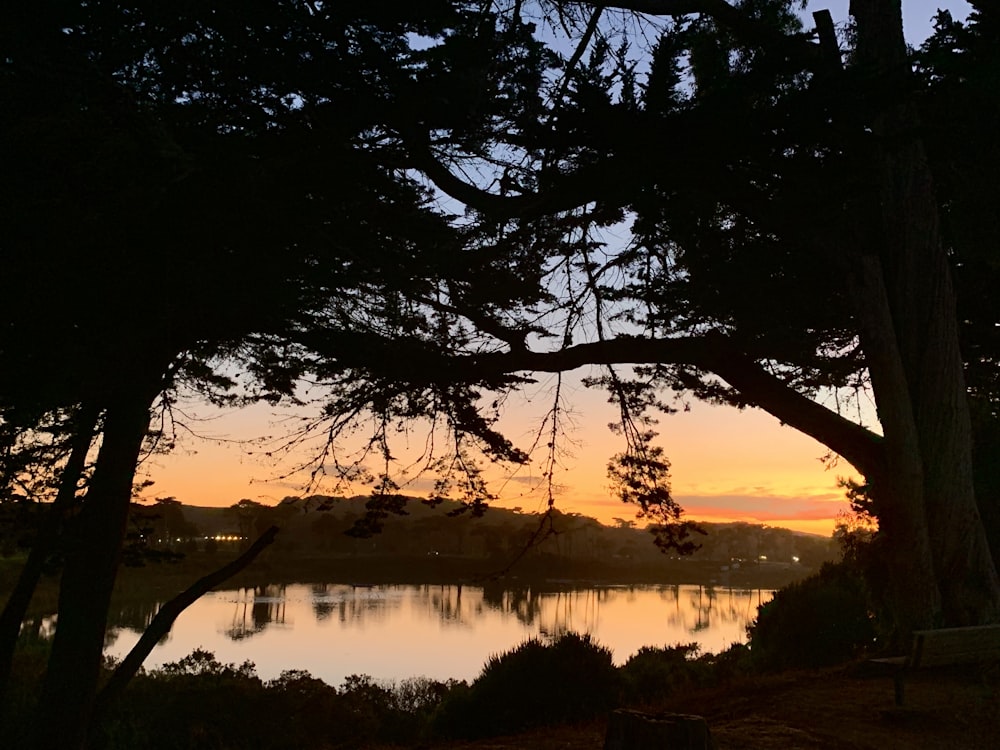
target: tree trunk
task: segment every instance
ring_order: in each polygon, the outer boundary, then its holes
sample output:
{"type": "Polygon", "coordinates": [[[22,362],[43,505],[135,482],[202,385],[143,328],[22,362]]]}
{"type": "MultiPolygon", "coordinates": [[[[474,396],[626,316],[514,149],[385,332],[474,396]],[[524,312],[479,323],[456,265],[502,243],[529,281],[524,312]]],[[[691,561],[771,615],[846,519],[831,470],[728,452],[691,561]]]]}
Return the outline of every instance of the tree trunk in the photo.
{"type": "MultiPolygon", "coordinates": [[[[1000,614],[1000,585],[976,504],[972,467],[972,440],[964,367],[959,345],[956,304],[948,258],[941,244],[938,211],[930,171],[919,133],[919,118],[907,90],[911,84],[899,0],[856,0],[850,7],[858,28],[856,62],[874,84],[878,109],[872,120],[873,151],[869,172],[878,213],[862,252],[867,267],[863,271],[871,285],[861,288],[862,326],[872,380],[889,450],[887,485],[879,513],[893,565],[899,564],[915,551],[922,556],[923,538],[929,539],[936,593],[924,575],[897,587],[906,626],[978,624],[995,621],[1000,614]],[[935,607],[921,615],[915,608],[935,607]]],[[[893,574],[897,579],[909,573],[906,568],[893,574]]]]}
{"type": "Polygon", "coordinates": [[[103,649],[108,609],[124,539],[135,471],[140,450],[149,425],[149,407],[160,386],[160,378],[154,378],[154,384],[144,389],[136,383],[115,393],[106,410],[103,437],[90,484],[81,511],[69,536],[69,548],[61,581],[57,626],[39,705],[36,746],[44,750],[75,750],[83,747],[98,682],[103,649]]]}
{"type": "Polygon", "coordinates": [[[603,750],[647,750],[657,748],[676,750],[712,750],[716,747],[705,719],[699,716],[669,713],[647,713],[626,709],[617,709],[609,717],[603,750]]]}
{"type": "Polygon", "coordinates": [[[924,473],[917,427],[912,411],[908,383],[896,341],[896,333],[888,303],[879,259],[863,253],[853,275],[861,335],[880,421],[885,439],[885,464],[875,476],[867,475],[884,545],[887,566],[892,572],[887,593],[891,600],[895,632],[905,639],[913,629],[930,628],[940,619],[941,597],[936,578],[929,529],[923,503],[924,473]]]}
{"type": "Polygon", "coordinates": [[[13,658],[21,626],[43,570],[45,562],[54,546],[59,527],[76,494],[97,424],[97,410],[84,405],[75,416],[70,454],[62,472],[56,498],[50,507],[46,509],[25,564],[0,616],[0,704],[2,702],[12,666],[13,658]]]}

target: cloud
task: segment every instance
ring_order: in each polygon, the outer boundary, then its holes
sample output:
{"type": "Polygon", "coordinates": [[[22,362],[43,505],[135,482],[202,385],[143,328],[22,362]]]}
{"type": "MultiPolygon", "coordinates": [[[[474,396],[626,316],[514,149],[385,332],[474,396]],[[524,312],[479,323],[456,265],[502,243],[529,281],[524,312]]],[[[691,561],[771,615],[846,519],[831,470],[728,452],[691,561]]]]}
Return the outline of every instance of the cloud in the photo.
{"type": "Polygon", "coordinates": [[[788,521],[792,520],[813,521],[832,519],[839,513],[848,510],[848,503],[844,497],[835,493],[818,493],[810,495],[746,494],[680,495],[675,498],[689,516],[704,518],[737,518],[762,522],[788,521]]]}
{"type": "Polygon", "coordinates": [[[535,487],[543,485],[545,481],[544,478],[538,477],[514,475],[516,476],[505,477],[501,483],[513,483],[526,485],[531,487],[535,487]]]}

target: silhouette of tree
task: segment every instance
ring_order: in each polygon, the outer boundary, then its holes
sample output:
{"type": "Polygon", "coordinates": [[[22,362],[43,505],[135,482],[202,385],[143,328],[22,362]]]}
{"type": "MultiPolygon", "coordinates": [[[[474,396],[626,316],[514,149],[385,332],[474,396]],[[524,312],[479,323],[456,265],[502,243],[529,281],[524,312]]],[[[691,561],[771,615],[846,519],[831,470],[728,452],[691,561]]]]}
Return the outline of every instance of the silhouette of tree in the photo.
{"type": "MultiPolygon", "coordinates": [[[[828,14],[816,14],[816,29],[805,32],[787,2],[728,4],[658,0],[594,5],[558,4],[566,28],[577,33],[573,55],[561,66],[542,55],[545,107],[490,121],[492,129],[473,144],[430,123],[416,123],[404,134],[412,162],[445,193],[474,212],[465,240],[483,256],[490,282],[471,274],[436,302],[449,326],[377,337],[311,330],[313,348],[331,352],[319,372],[340,389],[329,408],[334,415],[387,394],[431,393],[444,376],[496,395],[494,404],[528,372],[565,372],[590,364],[607,368],[590,382],[607,388],[620,408],[626,451],[612,461],[611,475],[623,498],[660,525],[666,547],[684,545],[679,508],[669,493],[669,464],[656,448],[652,412],[670,409],[659,394],[682,392],[716,403],[761,408],[827,446],[866,477],[893,582],[889,594],[897,629],[994,621],[1000,614],[1000,587],[976,501],[966,365],[995,335],[993,307],[954,270],[973,249],[962,238],[989,226],[991,213],[961,209],[962,224],[943,232],[942,217],[956,218],[938,196],[920,113],[941,91],[913,74],[897,1],[856,3],[849,49],[841,51],[828,14]],[[648,74],[639,85],[635,53],[617,40],[642,40],[614,26],[611,6],[671,19],[655,27],[648,74]],[[869,389],[875,398],[882,434],[819,401],[869,389]],[[989,333],[960,326],[959,312],[971,311],[989,333]],[[523,291],[498,302],[489,293],[508,284],[523,291]],[[610,236],[630,230],[630,242],[611,243],[610,236]],[[403,355],[409,366],[404,374],[395,365],[403,355]]],[[[970,368],[970,386],[992,393],[993,349],[970,368]]],[[[970,25],[993,40],[993,12],[979,8],[970,25]]],[[[527,30],[517,3],[497,26],[527,30]]],[[[975,159],[964,155],[951,182],[958,186],[975,159]]],[[[449,404],[469,404],[471,393],[451,386],[449,404]]],[[[407,400],[392,411],[405,417],[423,413],[407,400]]],[[[996,138],[973,127],[972,143],[996,138]]]]}
{"type": "MultiPolygon", "coordinates": [[[[152,404],[169,414],[175,387],[193,387],[223,401],[290,398],[296,378],[310,367],[302,332],[321,323],[335,330],[360,331],[422,324],[409,313],[414,299],[434,294],[430,280],[458,266],[456,232],[428,203],[428,193],[399,166],[392,122],[419,106],[435,79],[466,75],[438,64],[419,88],[408,40],[468,23],[455,3],[432,3],[415,10],[346,9],[287,2],[273,3],[249,15],[213,3],[181,10],[99,2],[12,13],[2,31],[5,167],[2,200],[3,251],[0,405],[32,405],[40,415],[81,406],[101,414],[100,447],[80,510],[73,519],[60,590],[58,626],[40,703],[39,747],[81,747],[94,697],[110,593],[121,552],[135,468],[148,434],[152,404]]],[[[460,105],[433,113],[440,121],[476,120],[460,105]]]]}
{"type": "MultiPolygon", "coordinates": [[[[31,406],[39,416],[84,406],[101,414],[101,444],[72,535],[60,591],[59,622],[42,699],[40,746],[79,747],[84,741],[135,470],[156,400],[169,412],[175,387],[190,384],[217,400],[290,397],[304,373],[327,387],[325,467],[355,478],[371,457],[387,467],[369,477],[377,492],[361,530],[403,509],[391,471],[391,433],[401,421],[426,417],[446,426],[452,438],[425,462],[441,476],[432,500],[457,492],[477,514],[491,498],[477,455],[522,462],[527,457],[495,429],[505,395],[537,372],[565,372],[591,363],[605,369],[591,384],[607,388],[618,406],[624,449],[610,467],[622,498],[656,523],[667,548],[686,545],[680,509],[669,492],[669,463],[656,447],[654,411],[671,409],[660,394],[678,392],[739,407],[756,406],[820,441],[864,473],[885,540],[898,628],[989,621],[999,615],[1000,589],[975,500],[965,364],[977,357],[960,336],[956,306],[983,321],[993,312],[956,299],[951,273],[983,211],[965,211],[964,234],[943,229],[917,104],[940,90],[912,74],[896,1],[858,3],[846,67],[826,15],[806,34],[785,0],[729,4],[696,0],[625,0],[614,4],[544,3],[555,15],[527,20],[524,3],[502,8],[446,1],[404,7],[277,2],[249,11],[211,2],[183,9],[105,2],[19,11],[2,30],[2,139],[10,147],[0,201],[5,272],[0,278],[0,406],[31,406]],[[878,405],[882,436],[818,402],[820,394],[869,385],[878,405]],[[620,9],[661,18],[643,75],[620,9]],[[343,463],[328,453],[364,412],[375,417],[364,458],[343,463]],[[576,32],[568,59],[540,40],[561,28],[576,32]],[[631,222],[630,242],[610,243],[631,222]]],[[[550,468],[565,415],[558,397],[548,419],[550,468]]],[[[981,9],[971,25],[993,40],[993,13],[981,9]]],[[[969,384],[991,394],[988,362],[969,384]]]]}

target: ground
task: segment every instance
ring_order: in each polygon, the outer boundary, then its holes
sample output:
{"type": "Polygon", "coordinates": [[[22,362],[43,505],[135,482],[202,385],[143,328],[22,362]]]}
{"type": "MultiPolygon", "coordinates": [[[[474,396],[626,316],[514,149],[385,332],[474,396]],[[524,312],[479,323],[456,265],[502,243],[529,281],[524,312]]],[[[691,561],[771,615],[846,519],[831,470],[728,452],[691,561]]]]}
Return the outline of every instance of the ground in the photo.
{"type": "MultiPolygon", "coordinates": [[[[705,716],[719,750],[992,750],[1000,746],[1000,666],[921,671],[907,679],[905,707],[894,706],[892,677],[872,673],[859,664],[823,671],[795,673],[737,682],[720,689],[690,692],[657,709],[705,716]]],[[[546,729],[512,737],[436,746],[444,750],[602,750],[605,727],[603,720],[586,724],[546,729]]]]}

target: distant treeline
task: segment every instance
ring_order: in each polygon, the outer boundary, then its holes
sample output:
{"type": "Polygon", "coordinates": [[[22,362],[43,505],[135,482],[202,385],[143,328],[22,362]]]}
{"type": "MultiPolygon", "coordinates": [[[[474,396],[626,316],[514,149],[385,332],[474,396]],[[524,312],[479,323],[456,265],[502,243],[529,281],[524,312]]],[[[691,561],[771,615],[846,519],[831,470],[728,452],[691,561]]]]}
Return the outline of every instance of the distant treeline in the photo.
{"type": "MultiPolygon", "coordinates": [[[[305,498],[290,497],[273,507],[245,499],[227,508],[188,506],[171,499],[134,507],[134,533],[156,546],[203,552],[233,542],[225,537],[239,537],[243,544],[274,523],[282,528],[269,556],[304,558],[446,557],[454,559],[508,561],[518,558],[529,561],[541,558],[631,567],[657,565],[679,558],[664,554],[654,545],[651,533],[621,519],[616,526],[607,526],[590,517],[554,510],[547,516],[494,507],[478,518],[468,514],[454,514],[461,506],[450,500],[433,507],[416,498],[406,498],[400,515],[393,514],[384,520],[382,532],[366,537],[353,534],[366,512],[367,497],[344,498],[313,496],[305,498]]],[[[741,569],[753,564],[798,566],[811,569],[838,556],[838,547],[832,539],[770,526],[741,523],[699,524],[706,533],[693,535],[700,547],[690,558],[690,562],[713,563],[720,569],[741,569]]]]}

